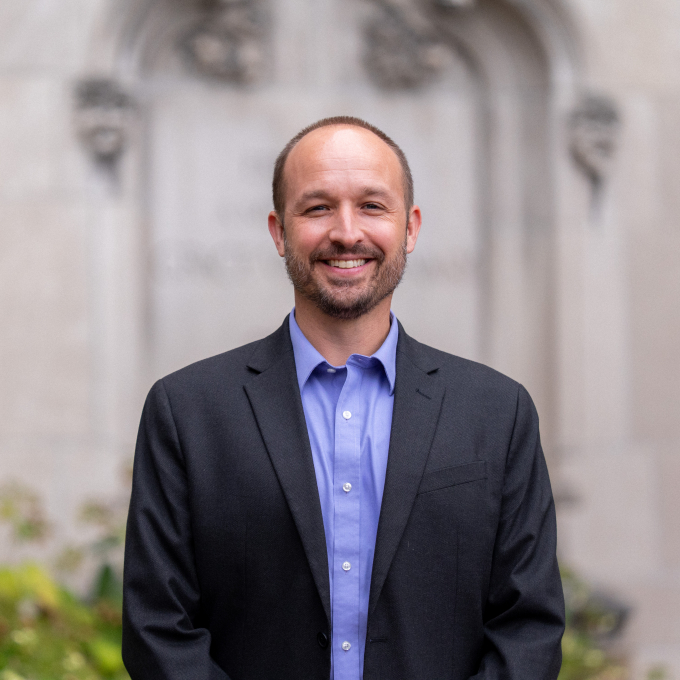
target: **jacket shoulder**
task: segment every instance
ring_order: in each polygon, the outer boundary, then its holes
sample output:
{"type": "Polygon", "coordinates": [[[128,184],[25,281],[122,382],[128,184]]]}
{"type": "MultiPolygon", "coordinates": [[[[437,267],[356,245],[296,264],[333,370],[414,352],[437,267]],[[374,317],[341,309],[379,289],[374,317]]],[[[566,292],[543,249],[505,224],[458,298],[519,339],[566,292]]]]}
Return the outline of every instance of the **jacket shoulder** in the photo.
{"type": "Polygon", "coordinates": [[[266,337],[211,357],[195,362],[164,377],[160,381],[168,390],[193,390],[199,388],[204,391],[214,385],[241,384],[253,373],[253,367],[256,373],[264,355],[265,364],[288,350],[292,351],[286,318],[283,325],[273,333],[266,337]]]}
{"type": "Polygon", "coordinates": [[[500,372],[484,364],[443,351],[422,343],[404,333],[403,350],[416,365],[427,373],[436,373],[449,386],[454,386],[467,392],[493,394],[516,399],[519,390],[525,390],[520,383],[500,372]]]}
{"type": "Polygon", "coordinates": [[[167,386],[176,386],[213,379],[217,376],[232,376],[245,372],[247,361],[260,341],[255,341],[242,346],[195,362],[165,376],[160,380],[167,386]]]}

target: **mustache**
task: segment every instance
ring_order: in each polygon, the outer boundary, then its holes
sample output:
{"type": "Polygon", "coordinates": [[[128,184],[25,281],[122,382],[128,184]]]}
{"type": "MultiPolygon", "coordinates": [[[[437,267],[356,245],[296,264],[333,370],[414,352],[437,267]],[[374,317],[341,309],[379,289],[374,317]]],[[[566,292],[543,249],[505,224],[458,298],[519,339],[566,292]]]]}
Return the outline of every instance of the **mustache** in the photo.
{"type": "Polygon", "coordinates": [[[336,259],[343,256],[352,256],[358,259],[375,259],[379,264],[383,262],[385,258],[385,253],[380,249],[376,247],[371,247],[361,244],[357,244],[349,248],[347,248],[339,244],[332,244],[330,247],[320,248],[312,252],[309,258],[310,264],[320,261],[332,259],[336,259]]]}

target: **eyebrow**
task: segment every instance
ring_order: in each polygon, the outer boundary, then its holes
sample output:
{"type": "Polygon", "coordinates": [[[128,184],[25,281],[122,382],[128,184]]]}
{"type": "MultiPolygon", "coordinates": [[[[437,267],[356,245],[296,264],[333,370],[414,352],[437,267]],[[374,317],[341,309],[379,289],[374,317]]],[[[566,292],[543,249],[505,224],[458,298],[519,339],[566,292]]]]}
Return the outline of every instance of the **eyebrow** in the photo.
{"type": "MultiPolygon", "coordinates": [[[[317,190],[313,190],[303,193],[296,203],[297,204],[303,203],[310,200],[319,199],[326,199],[330,198],[330,194],[326,191],[322,189],[317,190]]],[[[388,197],[390,192],[385,189],[380,187],[364,186],[361,191],[361,195],[364,197],[388,197]]]]}
{"type": "Polygon", "coordinates": [[[380,187],[375,187],[367,186],[362,189],[362,195],[365,196],[385,197],[389,196],[389,192],[385,189],[380,187]]]}
{"type": "Polygon", "coordinates": [[[329,194],[323,190],[314,190],[303,193],[296,203],[300,203],[305,202],[309,200],[318,199],[328,198],[329,194]]]}

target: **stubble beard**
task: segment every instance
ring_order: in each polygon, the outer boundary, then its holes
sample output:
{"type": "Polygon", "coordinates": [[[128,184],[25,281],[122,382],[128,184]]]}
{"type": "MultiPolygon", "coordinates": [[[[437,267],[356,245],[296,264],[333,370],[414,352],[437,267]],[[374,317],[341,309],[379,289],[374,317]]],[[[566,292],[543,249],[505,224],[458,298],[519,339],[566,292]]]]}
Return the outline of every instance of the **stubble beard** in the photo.
{"type": "Polygon", "coordinates": [[[284,231],[285,263],[288,276],[297,291],[330,317],[343,320],[351,320],[359,318],[373,309],[396,289],[402,278],[406,267],[407,259],[406,239],[392,258],[387,259],[382,250],[359,245],[349,249],[335,244],[329,249],[314,251],[307,260],[297,256],[286,239],[284,231]],[[332,287],[325,286],[315,276],[314,270],[318,266],[324,266],[321,261],[350,255],[357,259],[367,258],[375,260],[375,271],[367,284],[337,278],[332,287]]]}

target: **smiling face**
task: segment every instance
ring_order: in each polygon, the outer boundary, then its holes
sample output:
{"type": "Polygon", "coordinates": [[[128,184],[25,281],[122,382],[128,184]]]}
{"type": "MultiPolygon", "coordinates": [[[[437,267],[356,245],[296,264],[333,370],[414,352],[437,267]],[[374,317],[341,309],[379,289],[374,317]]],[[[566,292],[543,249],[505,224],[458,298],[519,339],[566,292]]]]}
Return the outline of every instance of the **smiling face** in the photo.
{"type": "Polygon", "coordinates": [[[371,311],[384,300],[388,300],[403,275],[407,254],[414,249],[421,221],[419,208],[414,206],[408,210],[405,205],[403,176],[400,163],[392,149],[369,130],[353,126],[326,126],[310,132],[292,149],[285,165],[285,214],[269,213],[269,228],[280,255],[285,257],[287,270],[296,291],[296,301],[301,297],[312,303],[328,316],[341,319],[355,319],[371,311]]]}

